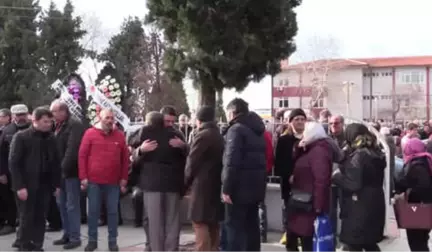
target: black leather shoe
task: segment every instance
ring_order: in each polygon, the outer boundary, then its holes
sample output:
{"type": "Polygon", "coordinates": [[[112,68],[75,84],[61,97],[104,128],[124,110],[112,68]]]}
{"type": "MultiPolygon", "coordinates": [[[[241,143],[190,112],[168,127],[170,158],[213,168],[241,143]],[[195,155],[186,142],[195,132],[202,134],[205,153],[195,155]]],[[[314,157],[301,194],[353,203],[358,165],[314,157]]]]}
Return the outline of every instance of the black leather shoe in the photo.
{"type": "Polygon", "coordinates": [[[80,247],[82,245],[81,241],[77,241],[75,242],[70,242],[64,245],[63,248],[65,250],[70,250],[80,247]]]}
{"type": "Polygon", "coordinates": [[[14,248],[19,249],[20,247],[20,243],[16,240],[12,243],[11,247],[14,248]]]}
{"type": "Polygon", "coordinates": [[[89,242],[85,248],[84,251],[88,252],[92,252],[96,250],[98,246],[97,243],[98,242],[89,242]]]}
{"type": "Polygon", "coordinates": [[[61,239],[57,240],[56,239],[53,243],[53,245],[57,246],[64,245],[68,243],[69,243],[69,239],[68,238],[63,236],[61,239]]]}
{"type": "Polygon", "coordinates": [[[109,251],[111,252],[115,252],[119,251],[119,247],[118,247],[117,243],[109,243],[109,251]]]}
{"type": "Polygon", "coordinates": [[[46,229],[46,232],[57,232],[62,230],[62,228],[60,227],[52,227],[48,226],[46,229]]]}

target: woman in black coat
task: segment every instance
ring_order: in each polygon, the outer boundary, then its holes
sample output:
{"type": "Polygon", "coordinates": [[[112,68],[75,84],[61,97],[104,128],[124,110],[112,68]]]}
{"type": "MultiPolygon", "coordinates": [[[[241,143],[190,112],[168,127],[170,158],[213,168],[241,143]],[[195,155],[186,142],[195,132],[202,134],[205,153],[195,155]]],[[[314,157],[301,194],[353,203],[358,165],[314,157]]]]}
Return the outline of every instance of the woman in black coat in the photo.
{"type": "MultiPolygon", "coordinates": [[[[401,176],[398,177],[395,182],[396,187],[396,191],[399,195],[395,197],[406,195],[409,203],[421,203],[432,204],[432,155],[426,151],[426,146],[422,141],[416,138],[408,140],[404,147],[403,153],[404,155],[404,165],[401,176]]],[[[406,232],[409,246],[411,251],[429,251],[428,243],[430,230],[420,229],[407,229],[406,232]]]]}
{"type": "Polygon", "coordinates": [[[332,179],[333,183],[340,188],[342,193],[341,202],[341,228],[340,241],[348,246],[349,251],[381,251],[377,244],[384,238],[385,212],[385,199],[383,187],[386,164],[385,156],[380,149],[375,138],[363,124],[354,123],[347,126],[345,133],[346,140],[348,147],[346,155],[346,160],[341,164],[340,169],[334,171],[332,179]]]}

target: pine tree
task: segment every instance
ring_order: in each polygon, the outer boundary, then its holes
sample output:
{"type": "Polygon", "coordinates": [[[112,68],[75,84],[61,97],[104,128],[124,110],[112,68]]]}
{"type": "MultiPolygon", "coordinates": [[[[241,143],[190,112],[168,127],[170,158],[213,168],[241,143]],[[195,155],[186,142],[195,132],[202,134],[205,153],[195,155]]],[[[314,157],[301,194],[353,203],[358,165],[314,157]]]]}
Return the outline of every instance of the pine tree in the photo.
{"type": "Polygon", "coordinates": [[[81,63],[81,59],[84,55],[84,49],[80,44],[80,39],[85,35],[85,31],[81,29],[81,21],[80,17],[73,17],[74,7],[70,0],[68,0],[61,12],[52,1],[48,10],[43,13],[40,24],[39,50],[38,52],[41,60],[40,67],[44,75],[44,79],[40,84],[34,97],[40,94],[41,103],[45,103],[53,98],[50,88],[51,83],[58,79],[62,80],[76,71],[81,63]]]}
{"type": "Polygon", "coordinates": [[[8,107],[15,103],[22,102],[27,102],[25,93],[36,82],[40,79],[40,71],[38,67],[38,49],[37,24],[35,20],[40,11],[40,7],[37,1],[29,0],[0,0],[0,6],[10,6],[5,8],[0,9],[0,103],[0,107],[8,107]]]}
{"type": "Polygon", "coordinates": [[[186,72],[193,72],[200,87],[200,99],[201,105],[216,106],[216,91],[226,88],[234,88],[239,91],[245,88],[251,80],[257,82],[267,75],[273,75],[280,70],[280,61],[290,56],[295,50],[294,38],[297,32],[296,14],[293,9],[301,4],[301,0],[248,0],[238,1],[216,0],[211,1],[191,0],[147,0],[148,12],[147,21],[161,29],[170,43],[167,49],[166,65],[170,78],[175,80],[184,79],[186,72]]]}
{"type": "Polygon", "coordinates": [[[141,47],[141,40],[144,35],[144,31],[142,21],[137,17],[129,17],[124,21],[119,33],[110,39],[108,48],[103,53],[100,57],[101,60],[111,62],[115,67],[119,77],[118,81],[122,91],[122,104],[125,114],[131,115],[131,109],[133,102],[132,100],[127,98],[132,97],[133,73],[134,64],[140,61],[141,55],[134,53],[141,47]]]}

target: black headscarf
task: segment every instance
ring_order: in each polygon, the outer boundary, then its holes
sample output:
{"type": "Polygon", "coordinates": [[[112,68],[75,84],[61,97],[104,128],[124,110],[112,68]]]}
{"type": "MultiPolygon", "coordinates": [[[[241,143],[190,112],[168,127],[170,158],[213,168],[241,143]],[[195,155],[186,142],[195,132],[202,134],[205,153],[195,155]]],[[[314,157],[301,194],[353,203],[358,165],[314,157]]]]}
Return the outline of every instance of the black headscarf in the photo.
{"type": "Polygon", "coordinates": [[[356,149],[365,147],[368,148],[373,148],[377,147],[377,140],[375,136],[371,133],[365,125],[358,123],[352,123],[347,126],[345,130],[345,139],[348,145],[352,148],[356,149]]]}

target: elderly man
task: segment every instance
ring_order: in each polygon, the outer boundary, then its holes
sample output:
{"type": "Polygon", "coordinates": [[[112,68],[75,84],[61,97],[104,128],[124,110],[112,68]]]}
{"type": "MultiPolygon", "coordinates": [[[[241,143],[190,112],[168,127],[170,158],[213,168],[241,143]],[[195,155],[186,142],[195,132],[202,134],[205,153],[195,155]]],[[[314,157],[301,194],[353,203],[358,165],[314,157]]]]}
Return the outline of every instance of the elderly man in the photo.
{"type": "MultiPolygon", "coordinates": [[[[12,190],[10,171],[8,160],[10,150],[10,146],[13,136],[18,132],[26,129],[30,127],[30,122],[28,119],[28,109],[26,105],[22,104],[18,104],[11,107],[12,121],[4,126],[0,139],[0,182],[1,186],[0,193],[0,206],[5,214],[4,219],[4,225],[0,231],[0,235],[7,235],[15,232],[17,212],[14,192],[12,190]]],[[[17,241],[12,245],[17,248],[19,247],[19,232],[17,235],[17,241]]]]}
{"type": "Polygon", "coordinates": [[[55,137],[61,161],[62,175],[62,185],[60,194],[57,200],[61,216],[63,227],[63,237],[55,242],[54,240],[54,245],[62,245],[65,250],[77,248],[81,245],[80,232],[80,196],[81,192],[80,187],[80,181],[78,175],[78,153],[82,137],[85,129],[82,123],[72,118],[69,110],[67,104],[59,100],[57,100],[52,103],[50,108],[55,120],[55,137]]]}
{"type": "Polygon", "coordinates": [[[140,176],[138,186],[143,192],[145,207],[149,222],[149,231],[150,248],[154,251],[177,251],[178,249],[180,230],[180,219],[179,210],[181,197],[184,191],[184,168],[186,160],[187,147],[182,140],[182,134],[171,126],[175,121],[175,110],[171,107],[166,107],[161,110],[162,113],[152,112],[146,115],[146,120],[147,124],[140,130],[139,140],[134,142],[132,146],[135,150],[134,157],[140,176]]]}
{"type": "MultiPolygon", "coordinates": [[[[340,149],[344,149],[345,145],[344,127],[345,121],[343,115],[335,115],[330,118],[329,123],[330,128],[329,129],[329,133],[332,138],[336,141],[340,149]]],[[[332,184],[331,201],[331,207],[330,216],[333,223],[333,228],[335,233],[339,232],[338,231],[338,227],[339,223],[338,218],[338,212],[339,188],[332,184]]],[[[335,162],[333,165],[333,170],[338,169],[338,164],[335,162]]]]}

